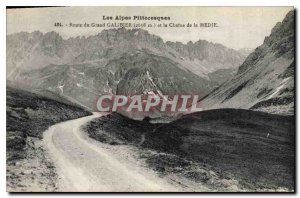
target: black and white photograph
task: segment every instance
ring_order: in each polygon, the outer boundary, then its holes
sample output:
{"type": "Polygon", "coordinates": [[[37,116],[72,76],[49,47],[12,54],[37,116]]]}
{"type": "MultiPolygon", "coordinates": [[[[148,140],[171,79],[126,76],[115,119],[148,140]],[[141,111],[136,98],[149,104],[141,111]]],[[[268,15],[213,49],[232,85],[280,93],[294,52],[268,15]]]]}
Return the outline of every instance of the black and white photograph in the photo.
{"type": "Polygon", "coordinates": [[[295,117],[296,57],[296,9],[292,6],[214,7],[190,6],[76,6],[38,7],[6,6],[6,144],[6,180],[6,191],[11,193],[18,192],[89,192],[124,193],[203,192],[208,193],[223,192],[296,193],[296,128],[295,117]]]}

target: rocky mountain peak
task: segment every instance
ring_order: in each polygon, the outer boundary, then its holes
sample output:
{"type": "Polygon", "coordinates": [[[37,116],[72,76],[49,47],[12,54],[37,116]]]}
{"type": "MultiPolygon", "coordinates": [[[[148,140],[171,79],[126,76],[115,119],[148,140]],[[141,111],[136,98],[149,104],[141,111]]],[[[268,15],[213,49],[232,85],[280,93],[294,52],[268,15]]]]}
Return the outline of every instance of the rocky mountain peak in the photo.
{"type": "Polygon", "coordinates": [[[270,52],[275,53],[277,58],[278,57],[283,56],[289,57],[293,57],[294,55],[294,11],[290,11],[282,22],[278,22],[273,28],[270,35],[266,37],[263,44],[257,48],[256,48],[254,52],[249,55],[241,66],[239,67],[238,74],[242,73],[246,71],[251,68],[252,65],[256,63],[260,60],[264,58],[266,54],[270,52]]]}
{"type": "Polygon", "coordinates": [[[294,69],[295,65],[294,54],[295,50],[294,19],[294,11],[292,11],[287,14],[285,18],[281,23],[277,23],[272,30],[270,35],[266,37],[263,44],[255,49],[246,59],[243,64],[239,67],[238,73],[230,80],[225,83],[209,94],[202,102],[207,109],[214,108],[240,108],[251,109],[279,114],[293,114],[294,108],[294,69]]]}
{"type": "Polygon", "coordinates": [[[74,64],[91,63],[98,65],[104,66],[109,60],[120,57],[125,52],[132,52],[136,50],[140,50],[160,56],[166,57],[179,64],[183,69],[188,70],[204,78],[209,78],[208,73],[214,72],[219,69],[237,68],[243,61],[245,57],[240,52],[226,47],[220,44],[212,43],[204,40],[200,40],[194,43],[190,41],[186,44],[179,42],[164,42],[161,37],[154,35],[143,29],[133,29],[120,28],[116,29],[108,29],[102,30],[99,34],[92,36],[71,38],[65,39],[56,32],[41,33],[37,31],[32,33],[21,33],[8,35],[8,42],[9,49],[7,58],[8,60],[8,71],[11,80],[15,79],[21,73],[29,70],[43,67],[52,64],[74,64]]]}

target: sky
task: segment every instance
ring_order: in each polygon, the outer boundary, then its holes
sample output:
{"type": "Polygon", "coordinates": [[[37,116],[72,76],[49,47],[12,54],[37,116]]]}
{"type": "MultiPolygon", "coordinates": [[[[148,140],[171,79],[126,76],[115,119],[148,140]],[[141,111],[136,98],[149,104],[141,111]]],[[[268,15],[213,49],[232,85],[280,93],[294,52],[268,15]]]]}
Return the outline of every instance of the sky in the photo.
{"type": "Polygon", "coordinates": [[[228,47],[236,49],[247,48],[255,48],[263,43],[265,37],[271,33],[271,29],[279,22],[283,20],[285,16],[294,7],[58,7],[54,8],[39,8],[7,9],[7,34],[11,34],[23,31],[26,32],[32,32],[38,30],[44,33],[51,31],[56,31],[64,38],[95,35],[107,28],[93,27],[86,28],[80,27],[66,27],[70,22],[75,24],[113,22],[128,22],[141,23],[150,21],[137,21],[131,20],[127,21],[103,20],[103,16],[111,16],[114,18],[117,16],[157,16],[170,17],[170,21],[164,21],[167,25],[170,23],[180,24],[195,23],[217,23],[217,27],[212,28],[196,27],[186,27],[180,28],[170,27],[156,28],[150,27],[142,28],[147,30],[151,33],[159,36],[165,41],[170,41],[186,43],[190,41],[195,42],[199,40],[205,40],[216,43],[220,43],[228,47]],[[55,22],[60,22],[66,26],[63,27],[54,27],[55,22]]]}

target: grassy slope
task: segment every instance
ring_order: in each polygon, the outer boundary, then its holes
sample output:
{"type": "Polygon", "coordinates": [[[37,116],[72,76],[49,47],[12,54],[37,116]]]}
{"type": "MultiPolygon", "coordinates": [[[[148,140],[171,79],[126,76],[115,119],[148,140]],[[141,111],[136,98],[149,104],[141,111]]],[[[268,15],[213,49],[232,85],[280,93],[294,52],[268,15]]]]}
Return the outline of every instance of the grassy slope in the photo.
{"type": "Polygon", "coordinates": [[[115,114],[96,119],[87,125],[86,128],[91,137],[103,142],[113,144],[130,144],[148,149],[156,151],[156,155],[150,155],[142,154],[150,166],[164,174],[173,173],[180,174],[199,182],[210,185],[214,188],[223,187],[233,185],[232,181],[238,181],[238,187],[247,190],[258,190],[275,189],[282,187],[294,190],[294,147],[294,118],[285,116],[274,115],[246,110],[224,109],[196,113],[188,115],[168,124],[155,124],[139,121],[134,121],[122,116],[115,114]],[[221,184],[217,181],[226,181],[221,184]]]}
{"type": "Polygon", "coordinates": [[[222,110],[213,110],[191,114],[169,124],[158,128],[146,138],[145,145],[160,150],[178,154],[186,158],[207,164],[213,167],[215,171],[221,171],[224,175],[238,179],[248,188],[275,188],[279,186],[294,189],[294,164],[295,150],[294,137],[295,139],[294,117],[274,115],[265,113],[245,110],[224,109],[222,110]]]}

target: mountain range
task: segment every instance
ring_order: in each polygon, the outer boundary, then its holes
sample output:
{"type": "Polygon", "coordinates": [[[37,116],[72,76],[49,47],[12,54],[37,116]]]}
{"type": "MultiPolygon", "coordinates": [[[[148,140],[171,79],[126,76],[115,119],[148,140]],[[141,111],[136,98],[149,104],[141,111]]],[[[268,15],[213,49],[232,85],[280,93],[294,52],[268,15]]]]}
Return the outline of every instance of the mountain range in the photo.
{"type": "Polygon", "coordinates": [[[177,94],[188,93],[197,94],[202,97],[231,77],[236,72],[238,67],[246,58],[245,54],[233,49],[228,48],[223,45],[202,40],[185,44],[178,42],[164,42],[161,38],[142,29],[129,29],[122,28],[105,30],[94,36],[63,39],[57,32],[42,33],[38,31],[30,33],[22,32],[7,36],[7,79],[26,86],[31,90],[42,89],[63,95],[72,101],[88,108],[93,108],[95,98],[100,94],[108,92],[116,94],[125,93],[129,95],[146,93],[154,90],[166,94],[177,94]]]}
{"type": "Polygon", "coordinates": [[[158,93],[167,95],[182,94],[195,94],[203,98],[199,103],[205,109],[233,108],[250,109],[279,114],[293,114],[294,104],[294,69],[295,65],[294,54],[295,50],[294,23],[294,12],[290,11],[282,22],[278,22],[272,30],[270,35],[266,37],[262,45],[253,50],[249,49],[234,50],[219,44],[202,40],[185,44],[178,42],[164,42],[161,38],[142,29],[128,29],[122,28],[105,30],[94,36],[63,39],[57,32],[42,33],[38,31],[30,33],[22,32],[7,36],[7,79],[23,86],[32,91],[43,90],[57,94],[75,103],[90,109],[95,108],[95,100],[99,95],[107,93],[114,94],[124,94],[130,96],[138,94],[147,94],[154,91],[158,93]]]}

